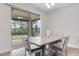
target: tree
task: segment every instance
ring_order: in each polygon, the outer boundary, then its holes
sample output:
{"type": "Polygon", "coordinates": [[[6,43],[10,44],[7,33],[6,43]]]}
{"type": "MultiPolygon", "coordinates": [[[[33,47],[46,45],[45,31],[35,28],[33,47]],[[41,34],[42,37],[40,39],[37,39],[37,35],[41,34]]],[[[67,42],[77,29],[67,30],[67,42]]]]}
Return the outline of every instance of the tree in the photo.
{"type": "Polygon", "coordinates": [[[12,24],[14,28],[13,27],[13,31],[14,33],[12,34],[16,34],[16,21],[12,20],[12,24]]]}

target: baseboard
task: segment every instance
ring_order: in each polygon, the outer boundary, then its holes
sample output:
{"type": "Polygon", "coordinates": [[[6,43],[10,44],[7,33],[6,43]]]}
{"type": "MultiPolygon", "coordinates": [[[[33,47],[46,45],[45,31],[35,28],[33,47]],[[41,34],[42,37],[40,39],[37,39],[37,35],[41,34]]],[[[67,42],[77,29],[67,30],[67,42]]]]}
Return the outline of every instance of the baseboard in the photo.
{"type": "Polygon", "coordinates": [[[2,51],[4,52],[0,52],[0,54],[11,52],[12,51],[2,51]]]}
{"type": "Polygon", "coordinates": [[[76,48],[79,49],[79,46],[75,45],[68,45],[68,47],[76,48]]]}
{"type": "Polygon", "coordinates": [[[4,53],[11,52],[10,48],[9,50],[0,50],[0,54],[4,53]]]}

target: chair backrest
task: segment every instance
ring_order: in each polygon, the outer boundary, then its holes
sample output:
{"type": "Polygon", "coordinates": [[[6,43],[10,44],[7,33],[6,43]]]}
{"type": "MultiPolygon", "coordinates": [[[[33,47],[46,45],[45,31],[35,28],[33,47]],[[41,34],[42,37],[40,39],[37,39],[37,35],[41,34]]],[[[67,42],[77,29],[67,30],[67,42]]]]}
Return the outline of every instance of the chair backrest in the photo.
{"type": "Polygon", "coordinates": [[[64,33],[56,33],[54,34],[53,35],[60,38],[64,37],[64,33]]]}
{"type": "Polygon", "coordinates": [[[68,42],[70,37],[68,36],[63,37],[65,38],[61,38],[64,39],[63,42],[62,48],[63,50],[67,49],[68,42]]]}
{"type": "Polygon", "coordinates": [[[23,43],[25,48],[29,53],[31,56],[31,49],[29,39],[29,37],[25,37],[21,40],[23,40],[23,43]]]}

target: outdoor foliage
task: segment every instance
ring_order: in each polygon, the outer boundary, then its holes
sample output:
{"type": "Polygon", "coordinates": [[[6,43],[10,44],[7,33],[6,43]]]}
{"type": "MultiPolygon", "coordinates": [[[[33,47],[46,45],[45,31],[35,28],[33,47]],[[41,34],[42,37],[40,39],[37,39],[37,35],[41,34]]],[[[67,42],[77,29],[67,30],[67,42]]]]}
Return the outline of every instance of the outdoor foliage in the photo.
{"type": "MultiPolygon", "coordinates": [[[[12,21],[12,27],[11,32],[12,36],[12,40],[18,39],[22,39],[22,37],[28,35],[29,31],[27,30],[29,30],[28,23],[25,21],[13,20],[12,21]]],[[[40,25],[38,24],[40,24],[39,20],[34,20],[36,21],[32,21],[32,36],[39,36],[40,34],[40,25]]]]}

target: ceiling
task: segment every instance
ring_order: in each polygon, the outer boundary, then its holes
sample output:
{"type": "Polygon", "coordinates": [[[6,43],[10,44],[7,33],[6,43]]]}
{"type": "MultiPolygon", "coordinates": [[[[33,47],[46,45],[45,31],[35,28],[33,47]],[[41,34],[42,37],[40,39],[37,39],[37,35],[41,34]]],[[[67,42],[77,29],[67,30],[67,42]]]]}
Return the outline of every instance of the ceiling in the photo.
{"type": "MultiPolygon", "coordinates": [[[[54,10],[58,8],[65,7],[71,5],[73,3],[55,3],[55,5],[50,8],[46,8],[48,7],[44,4],[46,3],[22,3],[29,6],[30,7],[34,7],[38,9],[43,11],[48,12],[52,10],[54,10]]],[[[14,18],[18,18],[18,16],[20,17],[24,17],[23,18],[28,20],[29,17],[29,13],[21,10],[15,9],[13,9],[12,14],[13,19],[14,18]]],[[[35,14],[30,13],[32,14],[30,14],[30,19],[33,20],[41,18],[39,17],[41,16],[39,16],[35,14]]]]}
{"type": "Polygon", "coordinates": [[[12,13],[12,18],[17,19],[19,18],[17,17],[21,17],[25,20],[28,20],[30,16],[31,21],[32,20],[35,20],[40,18],[40,16],[32,13],[27,12],[17,9],[13,8],[12,13]]]}
{"type": "Polygon", "coordinates": [[[59,8],[71,5],[73,3],[55,3],[55,5],[50,8],[47,8],[45,4],[46,3],[27,3],[25,4],[39,9],[47,12],[53,10],[57,8],[59,8]]]}

